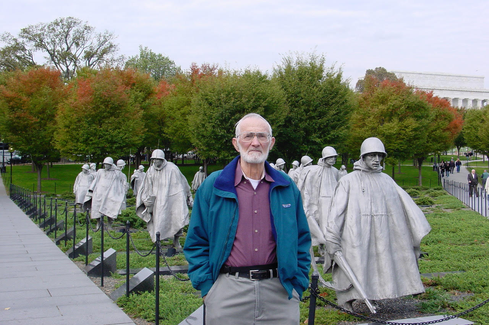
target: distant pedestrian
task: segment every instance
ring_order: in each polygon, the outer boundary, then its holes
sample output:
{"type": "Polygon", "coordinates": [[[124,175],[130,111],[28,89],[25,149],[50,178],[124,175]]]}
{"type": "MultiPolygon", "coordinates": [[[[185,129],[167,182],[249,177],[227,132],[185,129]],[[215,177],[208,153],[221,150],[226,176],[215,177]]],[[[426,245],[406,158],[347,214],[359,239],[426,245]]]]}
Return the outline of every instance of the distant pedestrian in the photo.
{"type": "Polygon", "coordinates": [[[439,174],[442,176],[440,177],[444,177],[445,169],[445,164],[443,160],[441,163],[440,161],[439,168],[439,174]]]}
{"type": "Polygon", "coordinates": [[[455,163],[452,157],[449,163],[450,171],[453,175],[455,167],[455,163]]]}
{"type": "Polygon", "coordinates": [[[457,171],[457,173],[460,173],[460,168],[462,163],[461,163],[460,159],[457,159],[457,161],[455,163],[457,171]]]}
{"type": "Polygon", "coordinates": [[[477,189],[478,181],[478,176],[476,173],[475,169],[472,169],[471,173],[467,176],[468,181],[469,185],[469,197],[472,197],[474,190],[477,197],[479,197],[477,189]]]}
{"type": "Polygon", "coordinates": [[[481,176],[482,181],[482,185],[485,189],[486,182],[489,177],[489,172],[488,174],[487,170],[484,170],[483,174],[481,176]]]}
{"type": "Polygon", "coordinates": [[[447,160],[447,162],[445,162],[445,166],[444,166],[447,178],[450,174],[450,164],[447,160]]]}

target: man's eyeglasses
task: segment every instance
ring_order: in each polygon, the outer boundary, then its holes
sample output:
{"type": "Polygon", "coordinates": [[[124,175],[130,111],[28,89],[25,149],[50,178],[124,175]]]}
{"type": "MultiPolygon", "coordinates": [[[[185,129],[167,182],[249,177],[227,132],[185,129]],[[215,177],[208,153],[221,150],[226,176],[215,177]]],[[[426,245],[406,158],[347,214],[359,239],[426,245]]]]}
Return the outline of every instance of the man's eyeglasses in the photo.
{"type": "Polygon", "coordinates": [[[252,132],[248,132],[246,133],[242,133],[237,136],[242,138],[240,139],[245,142],[249,142],[253,141],[254,137],[256,136],[259,142],[264,143],[266,143],[270,140],[271,136],[271,135],[265,132],[257,132],[259,133],[252,132]]]}

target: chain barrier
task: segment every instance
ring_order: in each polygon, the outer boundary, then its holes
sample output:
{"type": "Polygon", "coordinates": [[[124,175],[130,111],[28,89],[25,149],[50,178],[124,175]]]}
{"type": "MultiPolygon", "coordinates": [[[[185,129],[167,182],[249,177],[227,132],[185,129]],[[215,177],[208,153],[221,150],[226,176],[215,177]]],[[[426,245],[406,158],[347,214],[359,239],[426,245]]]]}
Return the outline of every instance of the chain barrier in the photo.
{"type": "Polygon", "coordinates": [[[188,278],[181,278],[171,269],[169,264],[166,258],[165,254],[162,253],[160,247],[160,256],[163,256],[164,261],[171,275],[179,281],[185,282],[191,280],[188,278]]]}
{"type": "Polygon", "coordinates": [[[153,246],[149,252],[150,253],[145,254],[141,253],[137,248],[135,245],[134,241],[129,232],[128,234],[130,239],[133,247],[135,251],[138,255],[142,257],[146,257],[152,254],[156,246],[156,243],[153,244],[153,246]]]}
{"type": "Polygon", "coordinates": [[[489,299],[488,299],[469,309],[459,313],[455,315],[450,315],[445,317],[441,319],[423,322],[415,323],[402,323],[396,322],[386,321],[356,313],[341,307],[330,301],[320,296],[318,289],[310,288],[311,295],[302,299],[303,302],[307,301],[312,296],[318,299],[332,307],[355,317],[371,322],[388,325],[426,325],[440,323],[448,320],[457,318],[467,314],[489,303],[489,299]]]}
{"type": "Polygon", "coordinates": [[[119,237],[115,237],[111,235],[109,230],[108,228],[110,227],[103,227],[105,228],[104,230],[109,236],[111,238],[115,240],[118,240],[122,238],[125,234],[125,232],[122,233],[119,237]]]}

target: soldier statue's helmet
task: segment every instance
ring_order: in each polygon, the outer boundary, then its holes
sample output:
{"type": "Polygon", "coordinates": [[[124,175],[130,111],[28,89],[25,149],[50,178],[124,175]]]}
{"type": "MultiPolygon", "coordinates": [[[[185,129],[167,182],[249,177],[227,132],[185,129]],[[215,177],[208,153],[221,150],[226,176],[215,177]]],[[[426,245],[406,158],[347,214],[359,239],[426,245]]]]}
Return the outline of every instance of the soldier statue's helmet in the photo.
{"type": "Polygon", "coordinates": [[[323,148],[322,153],[322,158],[326,158],[339,156],[338,155],[336,151],[333,147],[329,146],[327,146],[323,148]]]}
{"type": "Polygon", "coordinates": [[[285,165],[285,163],[284,159],[280,158],[279,157],[276,161],[276,165],[275,163],[276,166],[281,166],[285,165]]]}
{"type": "Polygon", "coordinates": [[[103,162],[103,164],[109,164],[113,165],[113,159],[110,157],[106,157],[103,162]]]}
{"type": "Polygon", "coordinates": [[[362,144],[360,150],[361,151],[360,155],[362,158],[365,154],[372,153],[381,153],[385,156],[387,156],[384,145],[381,140],[375,137],[371,137],[366,139],[365,139],[362,144]]]}
{"type": "Polygon", "coordinates": [[[297,167],[301,164],[296,160],[294,160],[292,163],[293,166],[297,167]]]}
{"type": "Polygon", "coordinates": [[[124,160],[120,159],[117,161],[117,166],[120,167],[124,167],[126,165],[124,160]]]}
{"type": "Polygon", "coordinates": [[[301,163],[304,167],[305,166],[309,164],[312,163],[313,159],[306,155],[307,156],[303,156],[301,159],[301,163]]]}
{"type": "Polygon", "coordinates": [[[90,168],[88,164],[84,164],[82,167],[82,169],[87,170],[91,169],[90,168]]]}
{"type": "Polygon", "coordinates": [[[159,149],[155,149],[152,154],[151,159],[159,159],[163,160],[165,159],[165,155],[163,151],[164,150],[159,149]]]}

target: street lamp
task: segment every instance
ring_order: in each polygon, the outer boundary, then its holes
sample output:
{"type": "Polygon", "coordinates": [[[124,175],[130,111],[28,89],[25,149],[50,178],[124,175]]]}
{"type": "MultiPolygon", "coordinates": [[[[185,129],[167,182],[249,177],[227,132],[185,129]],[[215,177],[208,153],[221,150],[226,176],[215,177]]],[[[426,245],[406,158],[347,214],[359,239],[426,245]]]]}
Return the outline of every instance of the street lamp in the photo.
{"type": "Polygon", "coordinates": [[[13,160],[13,156],[14,148],[11,146],[9,146],[10,158],[10,184],[12,184],[12,176],[13,160]]]}

